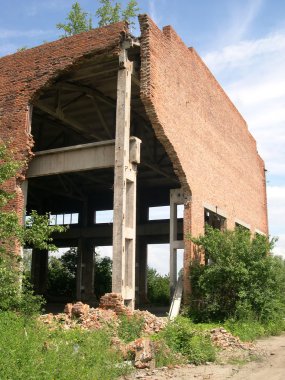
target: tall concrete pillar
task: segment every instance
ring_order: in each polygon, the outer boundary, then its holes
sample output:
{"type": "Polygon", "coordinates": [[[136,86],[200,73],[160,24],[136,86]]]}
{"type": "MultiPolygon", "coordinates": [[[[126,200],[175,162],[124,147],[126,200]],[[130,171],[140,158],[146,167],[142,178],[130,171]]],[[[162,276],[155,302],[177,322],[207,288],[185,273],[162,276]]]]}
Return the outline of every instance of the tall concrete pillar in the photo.
{"type": "Polygon", "coordinates": [[[32,252],[32,258],[31,277],[34,288],[36,294],[45,294],[47,290],[48,272],[48,251],[46,250],[39,250],[34,248],[32,252]]]}
{"type": "Polygon", "coordinates": [[[82,254],[82,263],[81,267],[82,267],[81,290],[81,295],[83,300],[89,303],[93,303],[95,301],[94,288],[94,245],[91,240],[87,239],[83,239],[81,244],[82,254]]]}
{"type": "Polygon", "coordinates": [[[184,195],[182,189],[171,189],[170,192],[170,294],[172,298],[175,288],[177,281],[177,249],[184,249],[184,240],[178,240],[177,233],[177,221],[178,223],[177,214],[177,206],[180,204],[184,204],[184,195]]]}
{"type": "Polygon", "coordinates": [[[127,48],[123,45],[119,59],[119,66],[117,86],[116,130],[115,151],[114,180],[114,208],[113,231],[113,262],[112,291],[116,293],[121,293],[124,300],[125,305],[133,309],[135,300],[135,256],[136,234],[136,194],[137,190],[136,186],[137,164],[139,162],[140,140],[137,140],[130,150],[130,113],[131,91],[131,81],[133,65],[128,59],[127,48]]]}
{"type": "Polygon", "coordinates": [[[147,292],[147,245],[144,239],[139,239],[137,243],[137,250],[136,254],[137,260],[136,258],[137,269],[136,273],[137,279],[136,278],[137,296],[138,296],[137,303],[141,305],[144,304],[148,303],[147,292]]]}

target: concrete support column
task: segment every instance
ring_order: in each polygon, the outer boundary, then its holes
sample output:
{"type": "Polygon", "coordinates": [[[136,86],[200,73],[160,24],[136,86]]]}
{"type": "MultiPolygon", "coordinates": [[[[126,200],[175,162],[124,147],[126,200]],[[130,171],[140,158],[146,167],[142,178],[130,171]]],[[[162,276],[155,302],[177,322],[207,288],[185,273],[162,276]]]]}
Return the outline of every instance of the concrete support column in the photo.
{"type": "Polygon", "coordinates": [[[76,280],[76,299],[77,301],[81,301],[82,295],[82,259],[83,253],[82,255],[83,249],[83,240],[81,237],[78,242],[77,253],[77,261],[76,280]]]}
{"type": "Polygon", "coordinates": [[[128,59],[126,48],[122,48],[119,59],[120,68],[118,72],[117,91],[116,126],[115,155],[114,180],[114,209],[113,232],[113,263],[112,292],[121,293],[126,306],[134,309],[135,291],[135,253],[136,221],[136,179],[138,158],[134,158],[134,152],[130,151],[130,112],[131,90],[131,80],[133,65],[128,59]]]}
{"type": "Polygon", "coordinates": [[[141,239],[140,238],[137,244],[137,279],[136,283],[138,291],[137,293],[138,295],[138,304],[144,304],[148,303],[147,292],[147,245],[145,241],[141,239]]]}
{"type": "Polygon", "coordinates": [[[48,252],[47,250],[43,250],[33,249],[32,254],[32,258],[31,277],[34,288],[36,294],[45,294],[47,289],[48,271],[48,252]]]}
{"type": "Polygon", "coordinates": [[[82,299],[91,303],[95,301],[94,288],[94,245],[91,241],[87,239],[83,239],[81,246],[82,252],[82,272],[81,287],[82,299]]]}
{"type": "Polygon", "coordinates": [[[177,205],[184,204],[184,200],[183,191],[180,189],[171,189],[170,192],[170,294],[172,298],[175,288],[177,281],[177,249],[184,249],[184,240],[177,240],[177,221],[178,223],[177,214],[177,205]]]}

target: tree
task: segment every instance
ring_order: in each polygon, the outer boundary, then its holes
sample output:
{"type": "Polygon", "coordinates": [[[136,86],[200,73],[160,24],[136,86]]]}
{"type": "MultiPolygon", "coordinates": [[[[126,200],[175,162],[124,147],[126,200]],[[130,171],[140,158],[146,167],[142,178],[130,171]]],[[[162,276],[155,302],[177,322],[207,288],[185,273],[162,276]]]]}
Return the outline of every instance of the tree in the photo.
{"type": "Polygon", "coordinates": [[[269,254],[272,249],[276,239],[270,241],[267,237],[258,235],[252,237],[249,231],[238,228],[233,231],[222,231],[208,227],[204,236],[190,239],[204,252],[208,253],[210,260],[210,265],[204,265],[197,261],[193,261],[190,268],[190,278],[192,291],[191,302],[191,315],[199,320],[215,320],[222,321],[229,318],[242,319],[254,319],[265,322],[283,317],[285,309],[285,261],[269,254]]]}
{"type": "Polygon", "coordinates": [[[62,30],[64,31],[64,35],[61,37],[66,37],[81,33],[92,29],[92,21],[91,16],[87,14],[89,13],[83,11],[79,3],[75,2],[72,6],[71,10],[66,18],[67,23],[59,23],[56,25],[57,29],[62,30]]]}
{"type": "MultiPolygon", "coordinates": [[[[17,213],[8,209],[9,203],[16,194],[7,190],[9,181],[16,176],[23,163],[14,160],[12,153],[3,142],[0,146],[0,243],[0,310],[17,309],[24,308],[26,312],[30,312],[34,309],[33,300],[36,300],[29,288],[26,287],[21,271],[20,258],[15,251],[17,244],[23,245],[27,243],[30,245],[40,249],[55,249],[51,236],[53,232],[61,232],[65,229],[60,226],[49,226],[49,215],[39,215],[33,210],[27,225],[22,225],[17,213]],[[19,287],[22,282],[23,286],[19,287]]],[[[36,309],[39,305],[35,303],[36,309]]]]}
{"type": "Polygon", "coordinates": [[[128,3],[126,8],[122,11],[121,3],[116,2],[113,6],[114,0],[99,0],[101,7],[98,8],[96,15],[99,19],[98,23],[99,27],[101,27],[122,20],[126,21],[130,23],[130,25],[134,25],[133,19],[138,15],[139,9],[138,4],[136,0],[130,0],[128,3]]]}
{"type": "MultiPolygon", "coordinates": [[[[130,0],[127,4],[126,8],[123,10],[120,2],[114,2],[114,0],[99,0],[100,6],[97,10],[95,14],[98,20],[98,26],[100,27],[108,25],[122,20],[130,23],[130,25],[134,25],[133,19],[138,15],[139,9],[138,4],[136,0],[130,0]]],[[[61,37],[66,37],[81,33],[92,29],[92,16],[83,10],[78,2],[75,2],[72,6],[72,8],[66,18],[67,23],[59,23],[56,25],[57,29],[65,31],[61,37]]]]}
{"type": "Polygon", "coordinates": [[[163,276],[158,273],[156,269],[148,267],[147,272],[147,296],[150,303],[164,305],[169,305],[170,301],[170,290],[169,277],[170,276],[166,275],[163,276]]]}

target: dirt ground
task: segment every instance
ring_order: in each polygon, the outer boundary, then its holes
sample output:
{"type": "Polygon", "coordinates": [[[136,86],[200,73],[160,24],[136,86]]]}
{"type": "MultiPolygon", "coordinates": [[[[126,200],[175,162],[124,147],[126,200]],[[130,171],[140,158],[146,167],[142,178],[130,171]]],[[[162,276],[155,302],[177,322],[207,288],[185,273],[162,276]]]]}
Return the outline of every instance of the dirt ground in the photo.
{"type": "Polygon", "coordinates": [[[137,379],[148,380],[163,380],[167,379],[180,380],[223,380],[227,379],[238,380],[285,380],[285,334],[282,335],[277,337],[272,337],[258,341],[257,346],[262,354],[255,360],[243,365],[239,364],[225,364],[223,365],[213,364],[197,366],[190,365],[180,368],[169,369],[169,368],[156,369],[152,371],[139,371],[126,378],[129,380],[137,379]]]}

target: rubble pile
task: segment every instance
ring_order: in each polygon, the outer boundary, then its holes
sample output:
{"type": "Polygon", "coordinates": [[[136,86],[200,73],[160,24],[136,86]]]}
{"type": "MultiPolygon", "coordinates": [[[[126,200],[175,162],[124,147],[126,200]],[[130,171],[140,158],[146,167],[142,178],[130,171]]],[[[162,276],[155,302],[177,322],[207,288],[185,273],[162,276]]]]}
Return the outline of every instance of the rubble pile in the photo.
{"type": "Polygon", "coordinates": [[[144,323],[143,332],[144,335],[148,335],[159,331],[165,327],[166,323],[166,319],[157,317],[147,311],[136,310],[133,312],[123,304],[123,300],[121,294],[111,293],[106,293],[100,300],[99,308],[90,308],[89,305],[79,302],[74,304],[70,303],[66,304],[64,309],[64,313],[56,314],[47,314],[40,317],[43,322],[50,325],[59,324],[63,329],[68,329],[76,327],[80,327],[83,329],[99,329],[110,326],[114,329],[120,324],[119,315],[135,316],[143,319],[144,323]]]}
{"type": "Polygon", "coordinates": [[[106,293],[105,295],[101,297],[99,305],[99,308],[106,310],[112,310],[118,315],[124,314],[125,315],[132,315],[132,311],[127,307],[125,306],[123,302],[123,298],[121,294],[113,293],[106,293]]]}
{"type": "Polygon", "coordinates": [[[83,329],[91,330],[92,329],[100,329],[104,327],[109,326],[116,327],[119,323],[117,314],[111,310],[106,310],[98,308],[94,309],[89,307],[90,306],[81,302],[78,302],[74,304],[69,303],[65,305],[64,313],[56,314],[49,314],[43,315],[39,318],[46,324],[51,325],[59,325],[65,329],[70,329],[76,327],[80,327],[83,329]]]}
{"type": "Polygon", "coordinates": [[[135,310],[134,315],[144,320],[144,329],[143,327],[144,334],[148,334],[147,335],[158,332],[164,328],[166,328],[165,327],[167,323],[167,318],[160,317],[156,317],[156,316],[147,311],[135,310]]]}
{"type": "Polygon", "coordinates": [[[211,337],[212,342],[218,347],[224,350],[227,349],[237,349],[235,348],[246,350],[250,350],[255,348],[254,344],[249,342],[241,342],[239,338],[234,336],[226,330],[223,328],[215,328],[210,331],[211,337]]]}
{"type": "Polygon", "coordinates": [[[125,360],[131,357],[133,358],[134,366],[138,369],[151,369],[155,368],[155,360],[154,347],[153,343],[149,337],[144,337],[136,339],[136,340],[126,344],[116,337],[112,339],[113,348],[114,347],[122,353],[125,360]]]}

